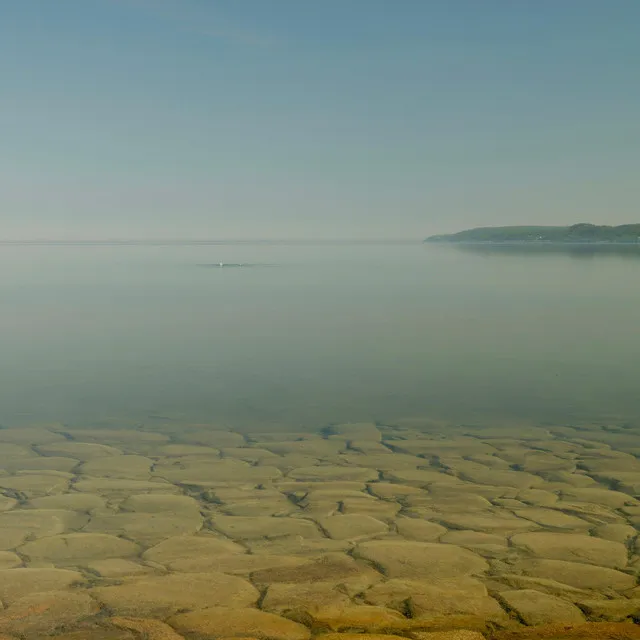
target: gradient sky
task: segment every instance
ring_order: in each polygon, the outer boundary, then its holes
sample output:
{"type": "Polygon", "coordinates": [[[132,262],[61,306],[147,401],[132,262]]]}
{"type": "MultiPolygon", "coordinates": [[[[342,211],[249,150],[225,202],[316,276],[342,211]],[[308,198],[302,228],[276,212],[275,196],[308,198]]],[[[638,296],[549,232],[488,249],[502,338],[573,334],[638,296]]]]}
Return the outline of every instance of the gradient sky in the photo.
{"type": "Polygon", "coordinates": [[[634,0],[114,0],[0,0],[0,238],[242,238],[311,237],[408,238],[492,224],[610,223],[640,222],[638,199],[640,180],[640,1],[634,0]]]}

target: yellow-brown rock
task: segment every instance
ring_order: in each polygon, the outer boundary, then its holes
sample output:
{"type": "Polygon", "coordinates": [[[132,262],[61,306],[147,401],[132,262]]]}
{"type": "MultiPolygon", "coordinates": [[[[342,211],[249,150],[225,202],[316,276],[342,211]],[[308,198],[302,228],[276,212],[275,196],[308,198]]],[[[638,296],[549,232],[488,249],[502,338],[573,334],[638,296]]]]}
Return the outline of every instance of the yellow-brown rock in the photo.
{"type": "Polygon", "coordinates": [[[165,617],[184,609],[189,610],[198,609],[210,606],[245,607],[254,604],[258,599],[259,593],[250,583],[238,577],[212,572],[207,573],[181,574],[126,579],[121,585],[95,588],[90,591],[94,597],[118,615],[138,617],[165,617]]]}
{"type": "Polygon", "coordinates": [[[454,545],[447,545],[399,540],[381,540],[362,543],[355,550],[355,556],[371,561],[381,568],[388,577],[397,578],[429,578],[433,579],[452,578],[481,573],[487,570],[488,565],[484,559],[468,550],[454,545]]]}
{"type": "Polygon", "coordinates": [[[81,573],[69,570],[57,569],[14,568],[12,569],[0,570],[0,600],[6,605],[10,605],[23,597],[32,595],[37,593],[65,589],[84,580],[81,573]]]}
{"type": "Polygon", "coordinates": [[[212,607],[192,612],[173,616],[167,622],[180,633],[191,634],[203,640],[213,640],[226,637],[252,637],[261,640],[309,640],[310,632],[308,628],[300,624],[277,615],[253,609],[231,609],[224,607],[212,607]]]}
{"type": "Polygon", "coordinates": [[[36,633],[50,633],[58,628],[72,624],[99,611],[98,604],[84,592],[51,591],[26,595],[14,601],[9,608],[0,613],[0,631],[17,634],[36,633]]]}
{"type": "Polygon", "coordinates": [[[407,619],[397,611],[383,607],[367,605],[356,605],[348,604],[327,606],[315,605],[289,612],[287,616],[317,631],[341,631],[345,630],[365,632],[398,631],[407,628],[407,619]]]}
{"type": "Polygon", "coordinates": [[[179,635],[174,629],[164,622],[157,620],[145,618],[136,618],[114,617],[109,619],[110,623],[119,628],[133,631],[138,636],[145,640],[183,640],[183,636],[179,635]]]}

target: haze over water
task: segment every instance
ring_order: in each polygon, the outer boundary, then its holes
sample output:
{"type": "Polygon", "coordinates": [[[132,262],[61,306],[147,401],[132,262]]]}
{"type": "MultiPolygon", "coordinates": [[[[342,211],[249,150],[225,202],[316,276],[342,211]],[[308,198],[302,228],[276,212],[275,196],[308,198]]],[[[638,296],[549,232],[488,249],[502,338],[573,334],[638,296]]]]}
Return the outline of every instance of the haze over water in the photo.
{"type": "Polygon", "coordinates": [[[0,424],[13,425],[45,421],[88,425],[115,418],[118,422],[163,420],[220,423],[241,431],[278,427],[315,430],[331,423],[374,420],[382,423],[412,417],[476,424],[568,423],[634,420],[640,412],[637,384],[640,372],[640,346],[636,336],[640,320],[640,300],[631,289],[640,276],[640,251],[606,254],[481,252],[408,243],[367,245],[224,244],[211,246],[3,246],[0,252],[0,332],[5,336],[0,371],[0,424]],[[200,265],[219,262],[254,263],[254,268],[212,269],[200,265]]]}

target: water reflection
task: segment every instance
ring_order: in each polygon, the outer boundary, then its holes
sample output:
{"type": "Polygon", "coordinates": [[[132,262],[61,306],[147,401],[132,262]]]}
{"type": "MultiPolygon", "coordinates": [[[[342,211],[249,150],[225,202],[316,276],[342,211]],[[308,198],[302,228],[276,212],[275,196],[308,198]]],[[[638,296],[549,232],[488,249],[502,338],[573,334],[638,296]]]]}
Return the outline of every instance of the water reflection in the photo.
{"type": "Polygon", "coordinates": [[[582,259],[607,256],[634,259],[640,259],[640,244],[570,244],[457,244],[453,243],[447,246],[462,252],[490,256],[534,256],[565,255],[572,258],[582,259]]]}

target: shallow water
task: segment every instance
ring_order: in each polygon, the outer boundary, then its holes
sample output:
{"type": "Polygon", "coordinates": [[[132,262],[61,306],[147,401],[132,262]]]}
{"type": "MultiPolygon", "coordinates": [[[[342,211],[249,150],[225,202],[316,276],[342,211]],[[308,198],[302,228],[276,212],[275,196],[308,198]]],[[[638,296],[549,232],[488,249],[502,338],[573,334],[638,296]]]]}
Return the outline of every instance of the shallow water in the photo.
{"type": "Polygon", "coordinates": [[[636,336],[640,320],[640,250],[596,253],[470,250],[466,248],[401,245],[315,245],[224,244],[212,246],[5,246],[0,247],[0,332],[4,336],[0,369],[0,423],[17,424],[38,421],[87,424],[109,417],[130,420],[168,417],[183,420],[214,420],[241,429],[271,427],[316,429],[328,423],[422,416],[471,423],[635,419],[639,413],[640,343],[636,336]],[[197,265],[222,262],[267,264],[273,267],[207,269],[197,265]]]}
{"type": "Polygon", "coordinates": [[[0,371],[0,639],[194,640],[243,637],[265,640],[358,640],[352,633],[381,633],[413,640],[459,640],[590,637],[628,639],[640,637],[640,540],[640,434],[638,393],[640,297],[635,294],[640,255],[629,250],[597,252],[404,245],[303,246],[258,244],[203,246],[4,246],[0,248],[0,332],[5,336],[0,371]],[[251,268],[203,268],[218,262],[251,263],[251,268]]]}

